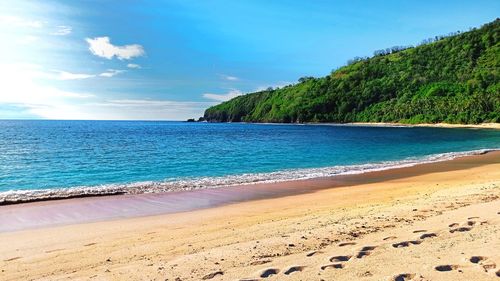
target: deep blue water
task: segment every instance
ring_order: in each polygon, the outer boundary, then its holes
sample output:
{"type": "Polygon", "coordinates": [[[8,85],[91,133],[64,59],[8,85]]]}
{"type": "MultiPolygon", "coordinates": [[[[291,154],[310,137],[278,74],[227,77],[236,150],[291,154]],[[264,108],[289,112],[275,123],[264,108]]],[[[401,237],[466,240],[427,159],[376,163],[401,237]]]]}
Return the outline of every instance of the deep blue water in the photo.
{"type": "Polygon", "coordinates": [[[371,127],[300,125],[224,124],[173,122],[108,121],[7,121],[0,121],[0,193],[10,190],[46,189],[109,184],[125,184],[148,181],[158,182],[259,173],[265,173],[295,169],[355,165],[418,158],[441,153],[467,151],[500,147],[500,131],[463,129],[371,127]]]}

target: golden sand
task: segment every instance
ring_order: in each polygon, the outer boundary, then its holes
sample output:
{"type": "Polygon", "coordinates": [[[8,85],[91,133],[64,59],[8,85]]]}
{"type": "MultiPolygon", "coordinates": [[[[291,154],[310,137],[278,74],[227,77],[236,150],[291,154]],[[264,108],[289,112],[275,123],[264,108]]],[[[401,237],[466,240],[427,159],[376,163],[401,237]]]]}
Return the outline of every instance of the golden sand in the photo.
{"type": "Polygon", "coordinates": [[[353,125],[372,126],[398,126],[421,127],[428,127],[451,128],[464,128],[487,129],[500,129],[500,123],[491,123],[469,124],[461,124],[439,123],[431,123],[415,124],[393,123],[387,123],[379,122],[381,123],[360,122],[354,123],[348,123],[353,125]]]}
{"type": "Polygon", "coordinates": [[[446,171],[428,166],[425,173],[415,173],[420,166],[395,171],[411,176],[363,184],[320,190],[315,192],[278,198],[252,201],[184,213],[71,225],[4,233],[0,233],[0,280],[7,280],[203,280],[498,280],[500,259],[500,154],[496,152],[477,157],[475,162],[457,160],[446,162],[446,171]]]}

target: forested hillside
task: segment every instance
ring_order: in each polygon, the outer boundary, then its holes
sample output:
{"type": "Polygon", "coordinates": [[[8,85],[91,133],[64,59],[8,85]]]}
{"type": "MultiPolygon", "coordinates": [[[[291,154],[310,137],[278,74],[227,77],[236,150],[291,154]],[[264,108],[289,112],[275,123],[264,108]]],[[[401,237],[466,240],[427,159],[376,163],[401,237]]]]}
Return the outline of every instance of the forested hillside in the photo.
{"type": "Polygon", "coordinates": [[[210,122],[356,122],[434,123],[438,122],[459,123],[500,122],[500,18],[493,22],[467,32],[456,33],[427,40],[417,47],[397,47],[376,51],[372,58],[357,58],[325,77],[320,78],[304,77],[297,84],[240,96],[205,110],[204,118],[210,122]]]}

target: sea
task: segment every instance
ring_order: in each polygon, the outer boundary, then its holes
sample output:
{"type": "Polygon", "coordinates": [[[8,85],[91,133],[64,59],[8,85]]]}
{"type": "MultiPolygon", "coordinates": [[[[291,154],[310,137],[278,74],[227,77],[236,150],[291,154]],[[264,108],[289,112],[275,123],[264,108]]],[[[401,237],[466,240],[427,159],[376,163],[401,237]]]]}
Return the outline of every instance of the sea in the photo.
{"type": "Polygon", "coordinates": [[[384,127],[340,125],[216,123],[159,121],[65,121],[43,120],[0,120],[0,203],[4,203],[88,195],[152,193],[213,188],[261,183],[297,180],[367,172],[448,160],[459,156],[479,154],[500,149],[500,130],[485,129],[409,127],[384,127]]]}

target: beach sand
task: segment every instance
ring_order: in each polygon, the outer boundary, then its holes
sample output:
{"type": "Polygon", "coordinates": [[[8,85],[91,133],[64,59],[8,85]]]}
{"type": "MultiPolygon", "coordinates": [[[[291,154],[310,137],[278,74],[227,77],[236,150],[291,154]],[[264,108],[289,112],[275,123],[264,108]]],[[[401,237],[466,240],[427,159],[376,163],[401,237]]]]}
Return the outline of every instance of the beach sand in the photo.
{"type": "MultiPolygon", "coordinates": [[[[314,192],[296,193],[268,199],[260,199],[180,213],[55,226],[12,232],[0,232],[0,280],[215,280],[482,280],[500,280],[500,152],[492,152],[484,155],[467,157],[445,162],[361,175],[349,185],[332,188],[318,188],[314,192]]],[[[1,207],[3,208],[28,208],[30,204],[1,207]]]]}
{"type": "Polygon", "coordinates": [[[425,123],[415,124],[395,123],[373,122],[356,122],[354,123],[349,123],[347,124],[358,126],[401,126],[418,127],[453,128],[460,128],[483,129],[500,129],[500,123],[491,123],[469,124],[462,124],[440,123],[425,123]]]}

